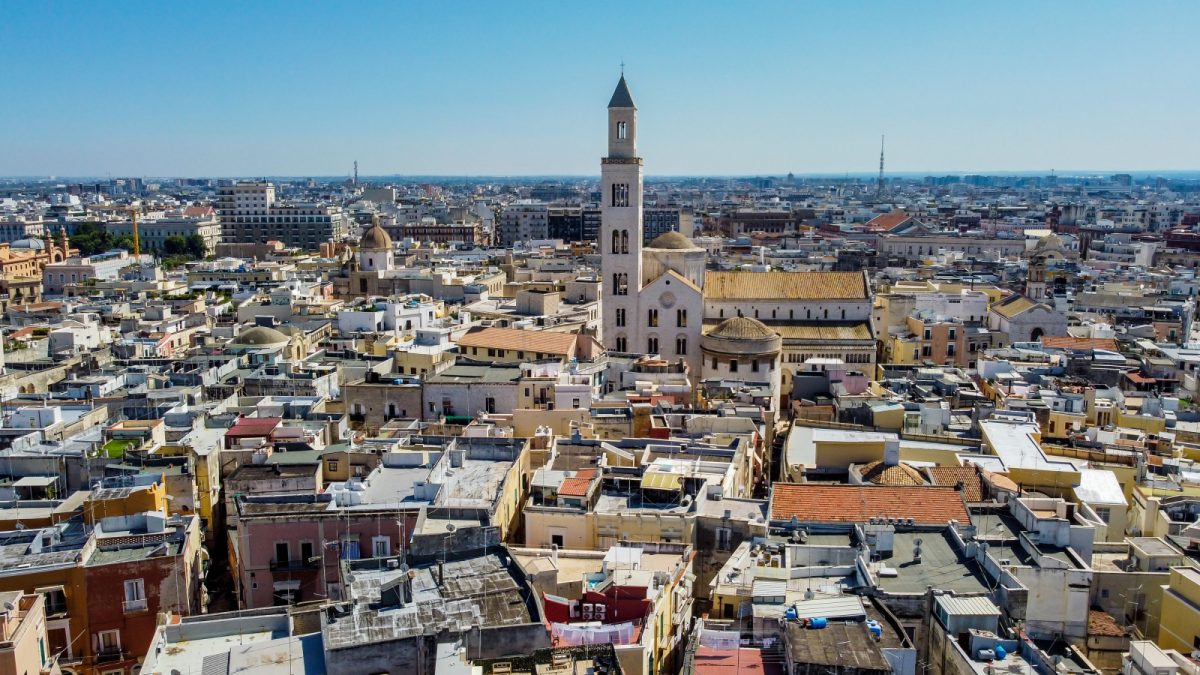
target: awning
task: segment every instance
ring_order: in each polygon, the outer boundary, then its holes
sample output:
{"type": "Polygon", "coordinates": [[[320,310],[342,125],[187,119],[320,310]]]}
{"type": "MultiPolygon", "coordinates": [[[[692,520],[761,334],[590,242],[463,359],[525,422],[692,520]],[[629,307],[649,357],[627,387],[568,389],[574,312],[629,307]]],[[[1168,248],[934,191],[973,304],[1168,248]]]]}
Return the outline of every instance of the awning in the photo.
{"type": "Polygon", "coordinates": [[[643,474],[640,486],[644,489],[677,490],[681,488],[683,477],[681,474],[653,471],[648,471],[643,474]]]}
{"type": "Polygon", "coordinates": [[[48,487],[55,484],[58,478],[53,476],[25,476],[13,483],[13,487],[48,487]]]}

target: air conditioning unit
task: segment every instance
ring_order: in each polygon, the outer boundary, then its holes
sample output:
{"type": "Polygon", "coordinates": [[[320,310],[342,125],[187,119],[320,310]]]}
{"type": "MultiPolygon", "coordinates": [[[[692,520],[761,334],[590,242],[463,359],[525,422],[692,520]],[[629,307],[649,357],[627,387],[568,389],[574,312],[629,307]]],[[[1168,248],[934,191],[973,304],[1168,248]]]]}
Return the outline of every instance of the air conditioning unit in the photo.
{"type": "Polygon", "coordinates": [[[594,616],[596,620],[601,621],[605,620],[606,614],[606,605],[600,604],[596,604],[595,609],[594,616]]]}
{"type": "Polygon", "coordinates": [[[585,621],[592,621],[594,617],[594,605],[591,603],[585,603],[583,606],[582,619],[585,621]]]}

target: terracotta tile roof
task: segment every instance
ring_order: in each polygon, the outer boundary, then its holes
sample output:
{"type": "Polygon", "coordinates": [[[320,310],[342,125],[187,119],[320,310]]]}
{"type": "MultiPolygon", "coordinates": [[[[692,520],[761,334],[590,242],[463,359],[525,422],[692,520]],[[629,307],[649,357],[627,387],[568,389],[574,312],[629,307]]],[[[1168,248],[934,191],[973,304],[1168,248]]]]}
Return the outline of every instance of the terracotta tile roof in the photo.
{"type": "Polygon", "coordinates": [[[974,466],[939,466],[926,468],[926,472],[929,476],[932,484],[942,486],[955,486],[960,480],[963,484],[963,497],[968,502],[979,502],[984,501],[981,476],[974,466]]]}
{"type": "Polygon", "coordinates": [[[926,481],[916,469],[904,463],[889,466],[880,461],[876,461],[857,467],[864,482],[880,485],[891,486],[914,486],[925,485],[926,481]]]}
{"type": "Polygon", "coordinates": [[[867,222],[865,226],[868,230],[880,232],[885,232],[890,231],[910,220],[913,217],[902,211],[894,211],[890,213],[880,215],[867,222]]]}
{"type": "Polygon", "coordinates": [[[562,484],[558,487],[558,494],[564,496],[574,496],[581,497],[586,496],[592,481],[591,478],[571,477],[563,480],[562,484]]]}
{"type": "Polygon", "coordinates": [[[992,306],[992,310],[1004,318],[1012,318],[1029,310],[1037,306],[1039,304],[1027,297],[1018,295],[1014,295],[1007,299],[992,306]]]}
{"type": "Polygon", "coordinates": [[[705,276],[704,292],[707,299],[728,300],[775,300],[786,299],[831,300],[865,300],[871,296],[864,274],[860,272],[782,272],[708,271],[705,276]]]}
{"type": "Polygon", "coordinates": [[[952,487],[924,486],[873,486],[776,483],[772,488],[770,503],[771,520],[786,521],[795,516],[802,522],[863,522],[878,516],[893,518],[912,518],[917,525],[944,525],[952,518],[962,524],[970,523],[970,516],[960,493],[952,487]]]}
{"type": "Polygon", "coordinates": [[[202,217],[211,216],[215,214],[213,207],[209,206],[189,206],[184,211],[184,215],[187,217],[202,217]]]}
{"type": "Polygon", "coordinates": [[[820,341],[843,340],[873,340],[869,324],[864,322],[854,323],[827,323],[815,324],[764,321],[763,323],[776,332],[785,340],[809,340],[820,341]]]}
{"type": "Polygon", "coordinates": [[[1112,351],[1117,351],[1118,347],[1116,341],[1110,338],[1082,338],[1067,336],[1042,336],[1041,341],[1044,348],[1080,350],[1092,350],[1096,349],[1112,351]]]}
{"type": "Polygon", "coordinates": [[[226,432],[226,436],[235,436],[233,437],[246,436],[250,437],[257,436],[265,436],[269,434],[282,422],[282,418],[248,418],[244,417],[238,419],[226,432]]]}
{"type": "Polygon", "coordinates": [[[570,355],[574,353],[577,335],[570,333],[554,332],[492,327],[471,330],[456,341],[460,347],[479,347],[562,355],[570,355]]]}
{"type": "Polygon", "coordinates": [[[1088,636],[1105,636],[1120,637],[1126,634],[1123,628],[1116,622],[1115,618],[1106,612],[1094,609],[1089,611],[1088,616],[1088,636]]]}

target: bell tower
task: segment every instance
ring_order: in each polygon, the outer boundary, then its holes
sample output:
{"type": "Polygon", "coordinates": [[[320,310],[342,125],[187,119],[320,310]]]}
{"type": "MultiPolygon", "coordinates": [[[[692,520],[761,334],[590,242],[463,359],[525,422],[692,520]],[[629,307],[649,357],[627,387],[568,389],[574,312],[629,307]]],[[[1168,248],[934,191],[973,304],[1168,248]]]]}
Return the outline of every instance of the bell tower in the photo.
{"type": "Polygon", "coordinates": [[[641,252],[643,239],[642,204],[643,180],[642,160],[636,152],[636,107],[623,74],[608,104],[608,155],[602,159],[601,178],[601,220],[599,248],[601,253],[603,332],[600,340],[611,351],[642,353],[648,350],[642,338],[643,317],[639,315],[639,295],[642,284],[642,259],[641,252]]]}

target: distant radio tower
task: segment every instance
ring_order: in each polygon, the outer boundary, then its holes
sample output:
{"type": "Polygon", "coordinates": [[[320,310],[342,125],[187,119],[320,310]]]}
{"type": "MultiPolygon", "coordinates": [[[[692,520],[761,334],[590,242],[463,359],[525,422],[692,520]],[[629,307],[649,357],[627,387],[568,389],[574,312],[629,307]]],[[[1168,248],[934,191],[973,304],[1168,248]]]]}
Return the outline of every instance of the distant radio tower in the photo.
{"type": "Polygon", "coordinates": [[[358,188],[358,164],[355,159],[354,164],[353,186],[358,188]]]}
{"type": "Polygon", "coordinates": [[[877,195],[881,196],[884,192],[884,146],[885,136],[881,134],[881,148],[879,164],[879,174],[877,182],[877,195]]]}

